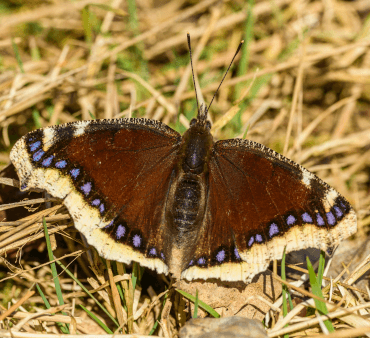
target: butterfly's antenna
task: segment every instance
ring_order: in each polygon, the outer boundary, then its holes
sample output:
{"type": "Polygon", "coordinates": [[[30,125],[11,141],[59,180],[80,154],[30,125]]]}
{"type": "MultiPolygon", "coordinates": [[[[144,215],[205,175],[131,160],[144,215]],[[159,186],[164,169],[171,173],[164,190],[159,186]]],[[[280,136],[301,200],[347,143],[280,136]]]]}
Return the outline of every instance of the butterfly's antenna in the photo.
{"type": "Polygon", "coordinates": [[[199,108],[199,106],[197,92],[195,80],[193,65],[192,58],[192,53],[191,46],[190,35],[188,32],[187,35],[188,47],[189,49],[190,59],[192,74],[193,83],[195,92],[196,99],[197,105],[198,115],[198,119],[200,118],[201,112],[199,108]]]}
{"type": "Polygon", "coordinates": [[[239,45],[235,54],[232,59],[228,68],[219,85],[209,105],[206,109],[206,113],[208,112],[213,101],[226,76],[228,73],[235,58],[239,52],[244,42],[244,40],[242,40],[239,45]]]}

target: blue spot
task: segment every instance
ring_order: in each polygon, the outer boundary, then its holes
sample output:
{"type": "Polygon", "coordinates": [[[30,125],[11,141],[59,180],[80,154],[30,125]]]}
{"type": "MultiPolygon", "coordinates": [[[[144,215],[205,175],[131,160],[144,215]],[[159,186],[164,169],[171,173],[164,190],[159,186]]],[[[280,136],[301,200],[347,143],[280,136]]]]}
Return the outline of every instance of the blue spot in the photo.
{"type": "Polygon", "coordinates": [[[254,243],[254,236],[252,236],[248,242],[248,245],[249,247],[253,245],[252,244],[254,243]]]}
{"type": "Polygon", "coordinates": [[[34,152],[33,159],[36,162],[40,160],[41,158],[45,153],[41,148],[40,150],[38,150],[35,154],[34,152]]]}
{"type": "Polygon", "coordinates": [[[344,201],[340,201],[340,206],[344,209],[342,210],[346,211],[347,207],[343,202],[344,201]]]}
{"type": "Polygon", "coordinates": [[[120,225],[117,227],[116,234],[117,239],[119,239],[125,235],[126,231],[125,227],[121,225],[120,225]]]}
{"type": "Polygon", "coordinates": [[[104,204],[101,204],[99,208],[100,213],[102,214],[105,210],[104,204]]]}
{"type": "Polygon", "coordinates": [[[337,217],[341,217],[343,216],[343,212],[341,210],[338,206],[334,206],[335,213],[337,217]]]}
{"type": "Polygon", "coordinates": [[[75,168],[71,170],[70,173],[73,178],[76,179],[80,172],[80,169],[76,168],[75,168]]]}
{"type": "Polygon", "coordinates": [[[325,225],[324,219],[322,217],[319,213],[316,214],[317,220],[317,222],[319,226],[321,226],[325,225]]]}
{"type": "Polygon", "coordinates": [[[161,252],[161,256],[162,260],[165,260],[165,254],[164,256],[163,252],[161,252]]]}
{"type": "Polygon", "coordinates": [[[306,212],[303,214],[302,213],[302,218],[304,222],[309,223],[313,223],[312,217],[306,212]]]}
{"type": "Polygon", "coordinates": [[[295,223],[296,219],[293,215],[289,215],[287,218],[287,225],[293,225],[295,223]]]}
{"type": "Polygon", "coordinates": [[[216,256],[216,260],[221,263],[222,262],[225,260],[226,256],[225,250],[220,250],[217,254],[216,256]]]}
{"type": "Polygon", "coordinates": [[[273,223],[270,226],[269,231],[269,235],[271,239],[274,235],[275,235],[279,233],[279,230],[277,224],[273,223]]]}
{"type": "Polygon", "coordinates": [[[61,169],[65,168],[67,165],[67,161],[65,160],[61,160],[59,161],[55,164],[55,166],[56,168],[61,169]]]}
{"type": "Polygon", "coordinates": [[[91,204],[94,206],[98,206],[100,204],[100,200],[98,199],[94,199],[91,204]]]}
{"type": "Polygon", "coordinates": [[[32,152],[33,152],[40,147],[41,143],[41,141],[37,141],[29,145],[31,153],[32,152]]]}
{"type": "Polygon", "coordinates": [[[236,259],[240,260],[241,258],[238,252],[237,248],[234,248],[234,254],[236,258],[236,259]]]}
{"type": "Polygon", "coordinates": [[[54,157],[52,154],[51,156],[50,156],[43,160],[42,165],[46,167],[50,166],[51,163],[54,157]]]}
{"type": "Polygon", "coordinates": [[[21,190],[23,190],[27,188],[27,184],[26,183],[21,186],[21,190]]]}
{"type": "Polygon", "coordinates": [[[199,265],[204,265],[206,262],[205,258],[201,257],[202,258],[199,258],[197,262],[198,262],[199,265]]]}
{"type": "Polygon", "coordinates": [[[87,182],[87,183],[81,186],[81,189],[86,196],[88,196],[91,190],[92,186],[91,182],[87,182]]]}
{"type": "Polygon", "coordinates": [[[258,234],[254,237],[256,237],[256,241],[258,242],[262,242],[263,240],[262,236],[259,234],[258,234]]]}
{"type": "Polygon", "coordinates": [[[141,243],[141,239],[140,235],[136,234],[137,235],[134,235],[133,239],[133,243],[134,247],[140,247],[141,243]]]}
{"type": "Polygon", "coordinates": [[[156,250],[157,249],[154,248],[150,249],[149,254],[153,256],[156,256],[157,254],[156,250]]]}
{"type": "Polygon", "coordinates": [[[327,212],[326,214],[327,220],[329,225],[334,225],[336,224],[336,220],[332,212],[327,212]]]}
{"type": "Polygon", "coordinates": [[[192,266],[194,264],[194,260],[193,259],[189,262],[189,266],[192,266]]]}

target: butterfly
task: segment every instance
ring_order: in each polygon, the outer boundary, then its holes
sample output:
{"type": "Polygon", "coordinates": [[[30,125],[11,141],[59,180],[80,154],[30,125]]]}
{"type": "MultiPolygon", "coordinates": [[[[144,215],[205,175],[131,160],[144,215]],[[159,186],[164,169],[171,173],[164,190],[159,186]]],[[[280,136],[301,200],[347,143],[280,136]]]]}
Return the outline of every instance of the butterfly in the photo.
{"type": "Polygon", "coordinates": [[[207,109],[201,106],[187,131],[182,135],[161,122],[144,118],[80,121],[36,130],[29,133],[16,142],[10,155],[21,182],[21,190],[44,189],[53,196],[61,199],[71,215],[75,226],[103,258],[126,263],[137,262],[144,267],[187,280],[216,278],[229,281],[249,281],[257,274],[267,268],[271,260],[281,259],[285,248],[287,252],[312,247],[326,250],[357,231],[356,214],[347,200],[331,187],[305,168],[261,144],[245,139],[213,140],[207,109]]]}

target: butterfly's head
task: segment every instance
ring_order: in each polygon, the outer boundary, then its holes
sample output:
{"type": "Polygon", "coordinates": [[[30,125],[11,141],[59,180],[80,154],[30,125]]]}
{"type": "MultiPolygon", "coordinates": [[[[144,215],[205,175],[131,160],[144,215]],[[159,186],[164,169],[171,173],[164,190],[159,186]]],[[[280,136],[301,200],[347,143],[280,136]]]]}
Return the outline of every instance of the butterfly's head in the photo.
{"type": "Polygon", "coordinates": [[[198,113],[197,118],[193,118],[190,122],[190,127],[193,127],[197,125],[198,127],[203,128],[207,131],[209,132],[211,128],[211,122],[207,119],[208,111],[207,107],[203,104],[201,104],[198,113]]]}

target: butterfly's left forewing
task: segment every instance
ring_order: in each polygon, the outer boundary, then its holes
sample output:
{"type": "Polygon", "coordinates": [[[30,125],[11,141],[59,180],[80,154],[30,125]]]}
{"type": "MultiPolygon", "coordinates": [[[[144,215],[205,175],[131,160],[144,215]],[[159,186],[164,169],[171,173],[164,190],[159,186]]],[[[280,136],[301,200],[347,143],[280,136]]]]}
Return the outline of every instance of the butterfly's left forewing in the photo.
{"type": "Polygon", "coordinates": [[[117,120],[105,120],[85,121],[41,129],[30,133],[17,142],[11,153],[11,159],[17,170],[21,181],[22,189],[37,188],[45,189],[52,195],[62,199],[73,219],[76,227],[85,235],[89,243],[94,246],[103,257],[127,263],[134,261],[161,272],[167,272],[164,243],[158,235],[164,228],[164,208],[181,136],[170,128],[156,121],[141,119],[119,119],[117,120]]]}

